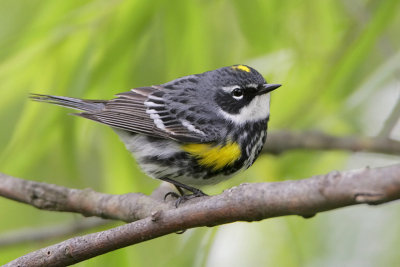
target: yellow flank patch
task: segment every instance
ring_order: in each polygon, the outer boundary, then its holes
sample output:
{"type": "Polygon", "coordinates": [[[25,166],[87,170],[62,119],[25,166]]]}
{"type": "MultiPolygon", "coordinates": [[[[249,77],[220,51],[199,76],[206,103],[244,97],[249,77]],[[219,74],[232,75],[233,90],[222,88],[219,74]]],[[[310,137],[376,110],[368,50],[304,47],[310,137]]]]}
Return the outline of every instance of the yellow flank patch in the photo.
{"type": "Polygon", "coordinates": [[[234,69],[235,69],[247,72],[250,72],[250,70],[247,66],[241,65],[237,65],[232,67],[234,69]]]}
{"type": "Polygon", "coordinates": [[[204,144],[186,144],[182,146],[183,150],[191,154],[198,159],[199,164],[207,167],[211,167],[213,171],[216,171],[232,164],[241,157],[241,151],[239,145],[235,142],[230,142],[223,146],[222,145],[204,144]]]}

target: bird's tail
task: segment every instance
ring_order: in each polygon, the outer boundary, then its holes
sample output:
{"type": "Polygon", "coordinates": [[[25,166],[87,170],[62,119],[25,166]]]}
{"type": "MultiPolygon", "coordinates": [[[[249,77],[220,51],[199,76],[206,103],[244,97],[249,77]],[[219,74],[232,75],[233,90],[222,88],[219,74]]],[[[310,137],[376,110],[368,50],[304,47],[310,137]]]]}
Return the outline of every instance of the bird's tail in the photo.
{"type": "Polygon", "coordinates": [[[59,96],[48,95],[38,94],[30,94],[29,98],[35,101],[48,103],[62,106],[82,111],[91,112],[101,111],[103,109],[106,102],[105,100],[87,100],[75,98],[59,96]]]}

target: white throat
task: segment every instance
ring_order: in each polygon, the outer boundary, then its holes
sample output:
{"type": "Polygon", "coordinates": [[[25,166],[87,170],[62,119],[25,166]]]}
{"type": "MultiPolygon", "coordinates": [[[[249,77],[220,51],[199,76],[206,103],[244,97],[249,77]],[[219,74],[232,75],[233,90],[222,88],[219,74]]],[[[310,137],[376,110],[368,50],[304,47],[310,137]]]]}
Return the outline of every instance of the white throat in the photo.
{"type": "Polygon", "coordinates": [[[224,111],[220,111],[223,116],[227,119],[232,121],[237,124],[242,124],[251,121],[258,121],[266,119],[269,115],[270,111],[270,95],[268,92],[267,94],[259,95],[255,97],[248,105],[242,108],[238,114],[230,114],[224,111]]]}

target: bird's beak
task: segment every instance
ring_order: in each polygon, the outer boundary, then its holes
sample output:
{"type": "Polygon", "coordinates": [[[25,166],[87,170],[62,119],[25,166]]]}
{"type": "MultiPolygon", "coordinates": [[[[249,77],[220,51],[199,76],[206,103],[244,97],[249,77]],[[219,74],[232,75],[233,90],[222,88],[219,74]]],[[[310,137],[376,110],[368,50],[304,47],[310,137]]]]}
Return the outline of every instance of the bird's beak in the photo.
{"type": "Polygon", "coordinates": [[[266,84],[268,83],[264,84],[257,92],[257,95],[260,95],[268,93],[280,87],[282,85],[280,84],[266,84]]]}

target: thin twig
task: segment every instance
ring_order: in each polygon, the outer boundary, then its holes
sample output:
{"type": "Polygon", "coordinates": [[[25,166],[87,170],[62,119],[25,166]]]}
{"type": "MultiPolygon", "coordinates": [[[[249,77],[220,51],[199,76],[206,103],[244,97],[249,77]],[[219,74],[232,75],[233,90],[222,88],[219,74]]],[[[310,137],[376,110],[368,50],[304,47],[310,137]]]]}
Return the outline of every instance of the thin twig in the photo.
{"type": "Polygon", "coordinates": [[[92,217],[94,218],[88,218],[80,219],[76,221],[64,224],[59,225],[42,227],[38,228],[29,228],[17,230],[5,233],[0,236],[0,248],[3,247],[15,245],[23,243],[45,241],[52,239],[60,238],[68,236],[82,232],[96,227],[105,225],[110,223],[111,221],[92,217]]]}
{"type": "Polygon", "coordinates": [[[217,196],[196,198],[186,202],[177,208],[161,209],[152,213],[152,215],[143,219],[105,231],[69,239],[60,243],[33,252],[19,258],[4,266],[63,266],[72,264],[127,246],[186,229],[203,226],[213,226],[238,221],[256,221],[273,217],[289,215],[300,215],[304,217],[310,217],[317,213],[342,207],[364,203],[374,205],[400,199],[400,164],[387,167],[336,172],[312,177],[304,180],[289,181],[270,183],[244,184],[226,191],[217,196]]]}
{"type": "Polygon", "coordinates": [[[398,97],[398,100],[396,104],[392,110],[389,116],[386,120],[383,126],[383,127],[378,135],[381,138],[385,138],[390,137],[390,135],[393,130],[399,121],[400,119],[400,94],[398,97]]]}
{"type": "Polygon", "coordinates": [[[268,153],[277,154],[296,149],[319,150],[345,150],[355,152],[361,152],[359,151],[367,152],[400,155],[400,142],[388,139],[365,137],[347,136],[349,137],[337,137],[319,132],[304,132],[274,131],[269,134],[266,143],[262,152],[268,153]]]}

